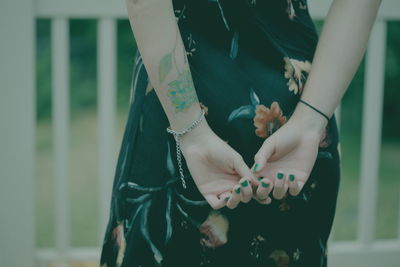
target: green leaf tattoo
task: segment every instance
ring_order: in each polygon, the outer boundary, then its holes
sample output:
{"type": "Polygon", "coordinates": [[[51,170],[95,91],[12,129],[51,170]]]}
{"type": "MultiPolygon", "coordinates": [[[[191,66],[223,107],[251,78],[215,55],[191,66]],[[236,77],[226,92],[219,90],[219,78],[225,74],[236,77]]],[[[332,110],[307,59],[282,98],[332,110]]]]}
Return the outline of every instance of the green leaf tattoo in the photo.
{"type": "Polygon", "coordinates": [[[160,83],[162,83],[172,68],[172,58],[173,52],[169,52],[171,53],[166,54],[162,59],[159,66],[159,77],[160,83]]]}
{"type": "Polygon", "coordinates": [[[174,107],[176,112],[184,111],[194,103],[198,101],[197,95],[194,86],[188,62],[185,48],[183,46],[184,60],[184,70],[180,72],[178,65],[176,61],[175,55],[177,40],[176,38],[174,48],[161,59],[160,64],[158,69],[159,75],[159,80],[160,84],[163,83],[169,73],[175,70],[178,76],[175,80],[168,82],[167,94],[171,101],[174,107]]]}
{"type": "Polygon", "coordinates": [[[184,72],[179,73],[178,78],[168,83],[168,95],[175,108],[176,111],[182,111],[188,108],[192,104],[198,101],[196,93],[191,76],[190,71],[188,67],[184,72]]]}

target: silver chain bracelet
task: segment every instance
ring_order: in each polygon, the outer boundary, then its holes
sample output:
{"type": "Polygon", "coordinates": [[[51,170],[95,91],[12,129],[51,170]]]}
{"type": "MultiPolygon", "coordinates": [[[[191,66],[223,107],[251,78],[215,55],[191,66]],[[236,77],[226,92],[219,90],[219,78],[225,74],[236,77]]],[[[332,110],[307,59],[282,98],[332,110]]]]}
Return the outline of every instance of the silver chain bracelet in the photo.
{"type": "Polygon", "coordinates": [[[169,133],[173,134],[176,142],[176,148],[177,158],[180,175],[180,180],[181,178],[183,188],[187,189],[185,179],[183,172],[181,157],[180,143],[180,139],[179,138],[183,135],[189,132],[195,128],[202,120],[204,117],[205,112],[203,108],[202,107],[200,117],[193,122],[190,126],[185,129],[181,131],[175,131],[170,128],[170,126],[166,129],[168,133],[169,133]]]}

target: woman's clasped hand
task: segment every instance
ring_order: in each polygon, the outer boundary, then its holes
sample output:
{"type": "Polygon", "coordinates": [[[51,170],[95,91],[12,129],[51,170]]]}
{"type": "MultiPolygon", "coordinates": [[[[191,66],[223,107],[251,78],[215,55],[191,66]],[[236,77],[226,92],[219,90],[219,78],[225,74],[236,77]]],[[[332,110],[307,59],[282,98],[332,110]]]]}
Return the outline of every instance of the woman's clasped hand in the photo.
{"type": "Polygon", "coordinates": [[[277,199],[282,199],[287,193],[294,196],[300,193],[310,174],[317,156],[319,144],[322,138],[327,123],[317,117],[317,120],[297,118],[291,119],[266,139],[254,157],[254,165],[250,169],[244,161],[242,156],[212,131],[205,120],[188,135],[181,138],[181,149],[192,177],[200,192],[213,209],[219,209],[226,206],[231,209],[236,208],[240,202],[247,203],[253,198],[261,204],[271,204],[271,196],[277,199]]]}

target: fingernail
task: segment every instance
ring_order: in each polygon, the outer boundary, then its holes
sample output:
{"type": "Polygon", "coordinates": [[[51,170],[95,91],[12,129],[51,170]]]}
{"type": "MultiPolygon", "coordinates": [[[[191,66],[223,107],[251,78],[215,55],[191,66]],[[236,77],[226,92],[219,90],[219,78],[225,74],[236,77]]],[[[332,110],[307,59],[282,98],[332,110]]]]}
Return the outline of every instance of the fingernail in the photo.
{"type": "Polygon", "coordinates": [[[235,191],[238,195],[240,192],[240,187],[239,187],[235,189],[235,191]]]}
{"type": "Polygon", "coordinates": [[[269,187],[269,183],[261,182],[262,186],[265,188],[269,187]]]}
{"type": "Polygon", "coordinates": [[[245,181],[241,182],[241,185],[244,187],[248,186],[248,180],[243,180],[245,181]]]}
{"type": "Polygon", "coordinates": [[[277,177],[278,179],[282,179],[284,175],[282,174],[284,173],[278,172],[277,177]]]}
{"type": "Polygon", "coordinates": [[[228,201],[230,197],[228,196],[229,197],[225,197],[225,199],[224,199],[226,203],[228,201]]]}
{"type": "Polygon", "coordinates": [[[264,177],[258,177],[257,179],[259,180],[257,181],[261,181],[264,177]]]}
{"type": "Polygon", "coordinates": [[[294,181],[295,179],[295,175],[291,174],[290,173],[289,178],[290,181],[294,181]]]}
{"type": "Polygon", "coordinates": [[[255,163],[252,169],[252,170],[254,173],[257,169],[259,165],[258,163],[255,163]]]}

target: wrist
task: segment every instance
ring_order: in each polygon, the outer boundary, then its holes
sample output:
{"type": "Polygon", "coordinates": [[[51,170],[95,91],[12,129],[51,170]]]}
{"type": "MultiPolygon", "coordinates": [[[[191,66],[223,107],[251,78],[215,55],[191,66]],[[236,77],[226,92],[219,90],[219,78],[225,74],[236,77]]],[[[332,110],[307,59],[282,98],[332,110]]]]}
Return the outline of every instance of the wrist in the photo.
{"type": "Polygon", "coordinates": [[[189,122],[187,121],[184,126],[177,129],[172,127],[172,124],[170,127],[173,131],[183,133],[178,136],[180,145],[183,150],[192,145],[201,144],[208,139],[210,133],[213,133],[205,117],[205,113],[202,115],[198,115],[207,111],[200,109],[200,110],[193,119],[189,122]]]}
{"type": "Polygon", "coordinates": [[[187,144],[192,144],[197,143],[203,140],[205,136],[206,136],[211,132],[212,132],[210,127],[209,126],[207,121],[206,118],[203,118],[198,125],[189,132],[188,132],[182,136],[181,137],[181,145],[184,146],[187,144]]]}
{"type": "Polygon", "coordinates": [[[200,105],[196,104],[191,106],[183,112],[172,112],[167,114],[168,119],[170,124],[170,128],[175,131],[180,132],[190,126],[194,121],[198,119],[201,113],[201,109],[200,105]]]}
{"type": "Polygon", "coordinates": [[[290,121],[295,122],[299,124],[303,131],[310,132],[310,131],[317,134],[322,136],[328,123],[328,120],[323,116],[308,106],[304,105],[304,104],[299,102],[296,107],[295,110],[290,119],[290,121]]]}

